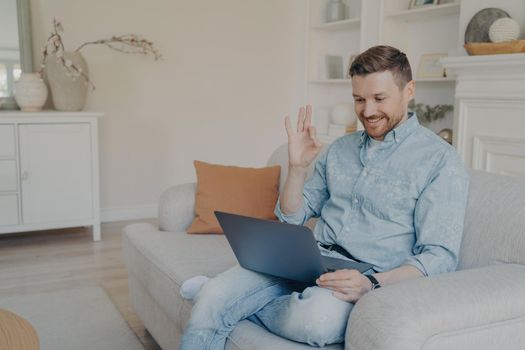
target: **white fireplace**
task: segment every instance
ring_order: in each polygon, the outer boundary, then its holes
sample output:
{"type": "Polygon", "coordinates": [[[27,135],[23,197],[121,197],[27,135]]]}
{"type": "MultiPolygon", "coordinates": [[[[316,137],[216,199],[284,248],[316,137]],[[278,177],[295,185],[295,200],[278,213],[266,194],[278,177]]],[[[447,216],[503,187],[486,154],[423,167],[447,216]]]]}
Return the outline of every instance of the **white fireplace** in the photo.
{"type": "Polygon", "coordinates": [[[454,120],[454,144],[466,165],[474,169],[515,176],[525,177],[525,54],[507,54],[501,55],[450,57],[442,60],[447,72],[456,75],[455,105],[454,120]]]}

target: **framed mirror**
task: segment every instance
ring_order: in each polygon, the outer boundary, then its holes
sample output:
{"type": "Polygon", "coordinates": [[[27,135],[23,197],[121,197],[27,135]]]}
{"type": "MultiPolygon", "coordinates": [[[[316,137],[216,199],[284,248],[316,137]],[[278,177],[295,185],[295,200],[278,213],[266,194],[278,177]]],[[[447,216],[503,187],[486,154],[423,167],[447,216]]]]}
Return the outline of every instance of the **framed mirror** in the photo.
{"type": "Polygon", "coordinates": [[[0,22],[1,26],[0,35],[0,109],[16,109],[17,107],[13,97],[14,82],[19,78],[22,72],[32,72],[32,52],[31,29],[31,22],[29,4],[29,0],[0,0],[0,22]]]}

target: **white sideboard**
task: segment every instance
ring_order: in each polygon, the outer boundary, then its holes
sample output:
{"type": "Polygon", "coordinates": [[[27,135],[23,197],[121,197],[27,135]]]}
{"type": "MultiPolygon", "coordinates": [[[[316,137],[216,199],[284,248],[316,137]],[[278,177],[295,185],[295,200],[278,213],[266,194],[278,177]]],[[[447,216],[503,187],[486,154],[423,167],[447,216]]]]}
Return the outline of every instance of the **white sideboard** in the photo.
{"type": "Polygon", "coordinates": [[[455,109],[454,144],[467,165],[475,169],[521,177],[525,177],[525,54],[498,55],[455,57],[447,58],[442,61],[448,72],[456,73],[455,109]]]}
{"type": "Polygon", "coordinates": [[[0,111],[0,234],[58,228],[85,226],[92,226],[93,240],[101,240],[100,221],[99,188],[98,127],[98,118],[104,114],[96,112],[69,112],[45,111],[34,113],[15,111],[0,111]]]}

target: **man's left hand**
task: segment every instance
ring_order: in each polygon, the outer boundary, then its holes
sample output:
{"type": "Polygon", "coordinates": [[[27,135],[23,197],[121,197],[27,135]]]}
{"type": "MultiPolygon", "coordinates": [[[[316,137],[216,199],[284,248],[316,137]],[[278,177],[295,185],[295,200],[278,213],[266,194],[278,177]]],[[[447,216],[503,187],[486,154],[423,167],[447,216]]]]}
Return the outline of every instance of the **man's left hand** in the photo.
{"type": "Polygon", "coordinates": [[[316,281],[318,286],[332,290],[335,297],[341,300],[354,303],[358,301],[362,296],[372,289],[372,284],[369,279],[357,270],[351,269],[343,269],[321,275],[316,281]]]}

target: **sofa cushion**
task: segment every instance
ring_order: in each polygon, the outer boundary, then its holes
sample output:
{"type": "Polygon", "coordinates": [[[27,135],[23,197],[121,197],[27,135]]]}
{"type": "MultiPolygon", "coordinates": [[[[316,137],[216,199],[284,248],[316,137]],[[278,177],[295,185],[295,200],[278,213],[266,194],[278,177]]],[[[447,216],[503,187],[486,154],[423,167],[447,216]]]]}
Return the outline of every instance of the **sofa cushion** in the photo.
{"type": "MultiPolygon", "coordinates": [[[[176,328],[175,333],[182,334],[191,313],[191,303],[180,296],[179,290],[183,281],[196,275],[206,275],[212,277],[234,265],[236,260],[224,236],[220,235],[188,235],[183,232],[176,233],[159,231],[156,227],[147,223],[127,225],[124,229],[123,241],[124,257],[132,281],[140,284],[140,288],[134,285],[136,291],[144,289],[147,299],[154,301],[171,320],[176,328]]],[[[310,346],[281,338],[248,321],[242,321],[230,335],[225,349],[234,350],[263,350],[280,349],[301,350],[312,349],[310,346]]],[[[320,349],[343,349],[343,344],[337,344],[320,349]]]]}
{"type": "Polygon", "coordinates": [[[124,228],[123,245],[125,261],[129,272],[143,285],[151,296],[163,309],[166,313],[176,324],[180,331],[184,330],[191,308],[191,303],[181,297],[179,293],[181,284],[188,278],[198,275],[204,275],[212,277],[234,265],[236,260],[226,239],[223,235],[189,235],[184,232],[166,232],[160,231],[151,224],[142,223],[129,225],[124,228]]]}
{"type": "Polygon", "coordinates": [[[224,233],[214,214],[215,210],[228,212],[265,219],[276,219],[274,211],[278,196],[280,171],[280,166],[261,168],[250,168],[218,165],[195,161],[195,167],[197,174],[197,188],[195,200],[195,208],[196,216],[188,229],[188,233],[224,233]]]}

